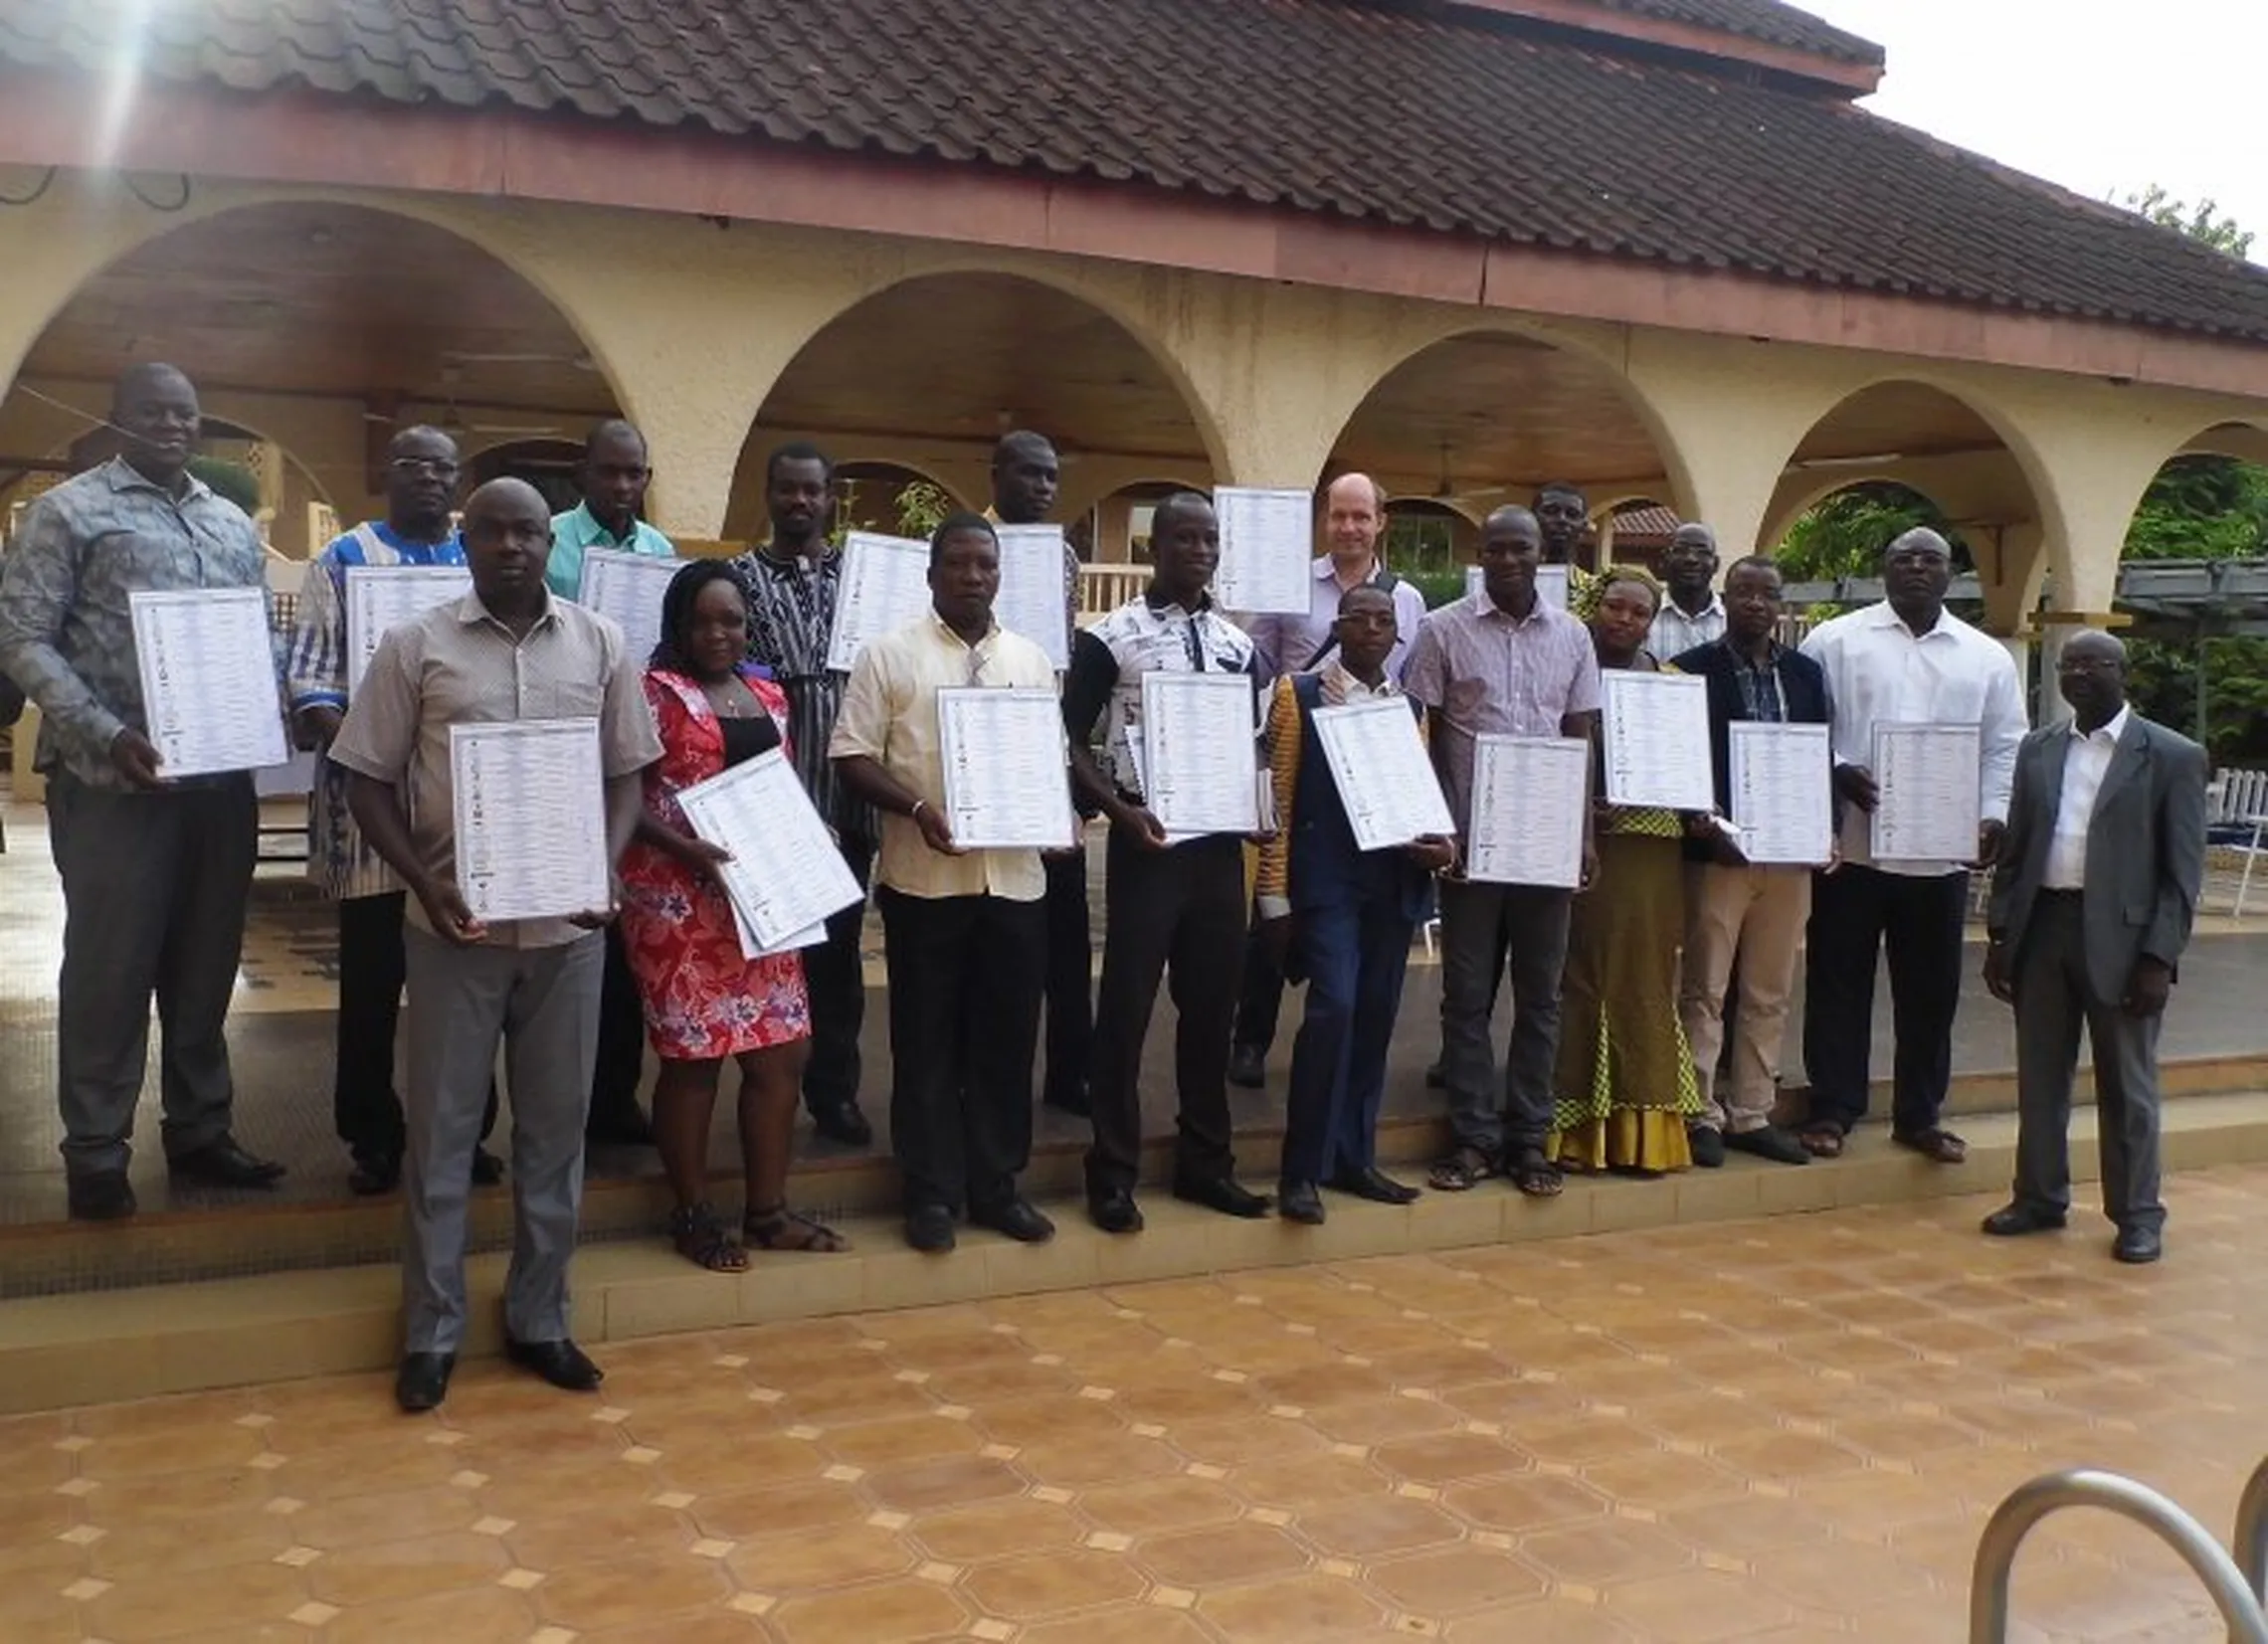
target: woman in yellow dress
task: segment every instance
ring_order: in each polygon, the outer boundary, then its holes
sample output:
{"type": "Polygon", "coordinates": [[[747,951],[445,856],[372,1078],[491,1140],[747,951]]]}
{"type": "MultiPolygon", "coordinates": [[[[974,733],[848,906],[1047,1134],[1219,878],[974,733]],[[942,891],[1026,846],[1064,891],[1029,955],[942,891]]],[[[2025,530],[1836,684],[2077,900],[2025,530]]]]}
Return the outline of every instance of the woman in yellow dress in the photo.
{"type": "MultiPolygon", "coordinates": [[[[1549,1154],[1563,1169],[1589,1173],[1612,1170],[1653,1176],[1691,1165],[1686,1124],[1703,1110],[1677,1007],[1679,949],[1683,933],[1682,818],[1670,810],[1608,806],[1596,799],[1599,871],[1592,889],[1576,898],[1563,983],[1562,1025],[1555,1072],[1555,1113],[1549,1154]]],[[[1658,582],[1642,568],[1610,566],[1570,591],[1576,613],[1590,625],[1601,668],[1654,670],[1659,663],[1642,647],[1662,595],[1658,582]]]]}

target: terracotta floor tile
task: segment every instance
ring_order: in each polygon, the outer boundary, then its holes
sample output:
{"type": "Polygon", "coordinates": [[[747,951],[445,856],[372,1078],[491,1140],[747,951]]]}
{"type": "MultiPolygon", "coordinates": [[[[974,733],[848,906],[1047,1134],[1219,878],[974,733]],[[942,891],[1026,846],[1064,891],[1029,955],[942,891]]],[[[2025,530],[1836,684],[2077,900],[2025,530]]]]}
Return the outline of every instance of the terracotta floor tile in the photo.
{"type": "Polygon", "coordinates": [[[1174,1448],[1192,1461],[1228,1467],[1314,1455],[1329,1448],[1324,1436],[1307,1423],[1243,1420],[1227,1422],[1209,1422],[1173,1429],[1174,1448]]]}
{"type": "Polygon", "coordinates": [[[1513,1442],[1492,1436],[1451,1431],[1381,1444],[1372,1453],[1372,1461],[1392,1478],[1436,1487],[1468,1479],[1529,1470],[1536,1459],[1513,1442]]]}
{"type": "Polygon", "coordinates": [[[1199,1600],[1199,1613],[1224,1635],[1239,1644],[1303,1644],[1338,1633],[1377,1629],[1386,1621],[1386,1610],[1357,1583],[1338,1576],[1310,1573],[1279,1580],[1239,1586],[1206,1594],[1199,1600]]]}
{"type": "Polygon", "coordinates": [[[866,1494],[881,1508],[912,1514],[1020,1494],[1027,1488],[1027,1480],[1004,1461],[981,1457],[959,1457],[868,1475],[862,1482],[866,1494]]]}
{"type": "Polygon", "coordinates": [[[576,1644],[759,1644],[773,1636],[757,1618],[728,1611],[719,1611],[696,1616],[676,1616],[584,1635],[576,1644]]]}
{"type": "Polygon", "coordinates": [[[789,1600],[767,1616],[768,1626],[787,1644],[909,1644],[913,1641],[961,1636],[969,1622],[968,1612],[946,1587],[922,1580],[896,1580],[819,1596],[789,1600]]]}
{"type": "Polygon", "coordinates": [[[408,1600],[347,1608],[327,1624],[320,1635],[324,1644],[399,1644],[420,1640],[458,1644],[519,1644],[541,1624],[525,1594],[490,1584],[457,1591],[430,1592],[408,1600]]]}
{"type": "Polygon", "coordinates": [[[1125,1432],[1086,1437],[1074,1442],[1054,1442],[1033,1445],[1017,1456],[1017,1466],[1038,1483],[1072,1489],[1180,1472],[1185,1464],[1179,1454],[1162,1441],[1125,1432]]]}
{"type": "Polygon", "coordinates": [[[852,1485],[822,1481],[696,1497],[683,1511],[690,1516],[701,1536],[737,1542],[808,1531],[854,1522],[865,1518],[871,1509],[861,1493],[852,1485]]]}
{"type": "Polygon", "coordinates": [[[250,1564],[147,1576],[118,1583],[86,1605],[90,1631],[116,1644],[133,1644],[202,1632],[218,1632],[283,1621],[309,1596],[300,1570],[273,1564],[250,1564]]]}
{"type": "Polygon", "coordinates": [[[344,1608],[406,1599],[428,1592],[445,1591],[491,1583],[513,1564],[497,1538],[459,1532],[413,1540],[386,1542],[332,1552],[305,1567],[305,1579],[314,1597],[344,1608]]]}
{"type": "Polygon", "coordinates": [[[1595,1490],[1570,1477],[1522,1473],[1454,1485],[1443,1493],[1443,1506],[1480,1529],[1504,1532],[1538,1531],[1554,1526],[1603,1518],[1610,1504],[1595,1490]]]}
{"type": "Polygon", "coordinates": [[[86,1550],[88,1567],[95,1576],[114,1581],[175,1571],[272,1561],[277,1554],[301,1542],[294,1526],[287,1526],[283,1517],[263,1511],[234,1508],[206,1514],[139,1521],[116,1526],[86,1550]]]}
{"type": "Polygon", "coordinates": [[[982,1447],[986,1435],[971,1422],[925,1413],[915,1416],[830,1428],[821,1441],[825,1449],[839,1462],[870,1469],[923,1462],[973,1452],[982,1447]]]}
{"type": "Polygon", "coordinates": [[[1111,1608],[1057,1621],[1030,1625],[1018,1635],[1021,1644],[1217,1644],[1219,1635],[1208,1631],[1189,1612],[1153,1604],[1136,1604],[1111,1608]]]}
{"type": "MultiPolygon", "coordinates": [[[[1085,1523],[1067,1507],[1031,1499],[1012,1499],[978,1506],[925,1513],[915,1517],[905,1534],[935,1559],[958,1564],[972,1564],[1028,1553],[1076,1546],[1088,1532],[1085,1523]]],[[[1079,1512],[1102,1523],[1091,1494],[1079,1497],[1079,1512]]],[[[1175,1479],[1160,1484],[1193,1484],[1197,1481],[1175,1479]]]]}
{"type": "Polygon", "coordinates": [[[1550,1578],[1575,1586],[1594,1587],[1650,1577],[1691,1563],[1695,1553],[1684,1543],[1666,1531],[1647,1524],[1611,1519],[1602,1522],[1556,1528],[1524,1536],[1516,1544],[1523,1557],[1550,1578]]]}
{"type": "Polygon", "coordinates": [[[1287,1461],[1273,1461],[1239,1470],[1231,1476],[1231,1488],[1248,1502],[1259,1506],[1295,1511],[1351,1498],[1382,1494],[1390,1487],[1384,1474],[1364,1462],[1332,1454],[1287,1461]]]}
{"type": "Polygon", "coordinates": [[[1638,1635],[1607,1614],[1604,1608],[1556,1596],[1492,1609],[1452,1621],[1445,1635],[1456,1644],[1645,1644],[1638,1635]]]}
{"type": "Polygon", "coordinates": [[[1135,1598],[1145,1589],[1142,1574],[1125,1559],[1111,1553],[1059,1550],[1030,1553],[984,1565],[969,1572],[960,1584],[967,1597],[990,1614],[1016,1621],[1032,1621],[1135,1598]]]}
{"type": "Polygon", "coordinates": [[[908,1539],[893,1531],[857,1524],[766,1539],[736,1550],[726,1559],[727,1566],[746,1589],[771,1593],[837,1587],[908,1572],[918,1563],[917,1552],[908,1539]]]}
{"type": "Polygon", "coordinates": [[[1168,1586],[1198,1589],[1288,1574],[1308,1567],[1312,1557],[1287,1531],[1251,1521],[1143,1540],[1136,1554],[1141,1564],[1168,1586]]]}
{"type": "Polygon", "coordinates": [[[1453,1542],[1463,1537],[1464,1529],[1456,1517],[1429,1502],[1390,1495],[1359,1498],[1304,1511],[1296,1518],[1297,1533],[1326,1555],[1368,1561],[1453,1542]]]}
{"type": "Polygon", "coordinates": [[[658,1553],[546,1573],[542,1582],[531,1590],[532,1601],[546,1620],[583,1633],[645,1621],[656,1616],[691,1612],[712,1606],[731,1595],[731,1584],[715,1561],[679,1553],[658,1553]]]}
{"type": "Polygon", "coordinates": [[[1658,1644],[1729,1644],[1794,1622],[1796,1611],[1749,1578],[1703,1569],[1656,1576],[1616,1586],[1606,1593],[1606,1608],[1618,1619],[1631,1623],[1640,1635],[1658,1644]]]}
{"type": "MultiPolygon", "coordinates": [[[[472,1491],[445,1484],[427,1488],[351,1497],[309,1507],[289,1519],[290,1537],[296,1543],[320,1549],[340,1549],[468,1528],[486,1513],[479,1498],[472,1491]]],[[[549,1499],[554,1506],[560,1500],[555,1494],[549,1499]]]]}
{"type": "Polygon", "coordinates": [[[500,1541],[520,1566],[547,1572],[582,1564],[608,1562],[628,1555],[679,1552],[694,1538],[681,1515],[642,1499],[575,1511],[576,1501],[569,1496],[541,1516],[518,1522],[489,1540],[500,1541]]]}
{"type": "Polygon", "coordinates": [[[1437,1619],[1472,1610],[1544,1595],[1547,1583],[1538,1570],[1508,1551],[1464,1547],[1419,1553],[1373,1564],[1365,1572],[1365,1584],[1406,1612],[1437,1619]]]}

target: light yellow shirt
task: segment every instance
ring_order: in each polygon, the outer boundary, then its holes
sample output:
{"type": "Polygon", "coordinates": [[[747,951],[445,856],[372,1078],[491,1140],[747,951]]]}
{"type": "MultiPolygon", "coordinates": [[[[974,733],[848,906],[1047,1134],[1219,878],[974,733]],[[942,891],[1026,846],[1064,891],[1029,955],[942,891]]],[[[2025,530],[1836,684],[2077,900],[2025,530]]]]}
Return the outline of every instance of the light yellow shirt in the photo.
{"type": "MultiPolygon", "coordinates": [[[[1033,641],[995,627],[973,648],[931,612],[904,628],[866,643],[850,672],[828,751],[831,760],[861,755],[875,760],[890,776],[932,809],[943,810],[946,801],[937,694],[942,689],[969,687],[1056,689],[1056,674],[1044,650],[1033,641]]],[[[1015,901],[1036,901],[1043,895],[1046,881],[1037,849],[984,849],[952,857],[930,849],[909,816],[882,816],[878,882],[907,895],[930,898],[988,894],[1015,901]]]]}

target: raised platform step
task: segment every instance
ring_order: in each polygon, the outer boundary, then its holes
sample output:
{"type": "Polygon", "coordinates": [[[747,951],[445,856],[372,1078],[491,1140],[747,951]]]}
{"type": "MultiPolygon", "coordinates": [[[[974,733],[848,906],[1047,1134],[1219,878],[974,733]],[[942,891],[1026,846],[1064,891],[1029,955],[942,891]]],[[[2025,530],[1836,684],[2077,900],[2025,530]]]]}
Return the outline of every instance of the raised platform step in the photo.
{"type": "MultiPolygon", "coordinates": [[[[971,1231],[954,1255],[928,1258],[904,1248],[892,1217],[871,1214],[847,1222],[855,1249],[835,1256],[766,1256],[737,1278],[698,1273],[654,1240],[595,1245],[577,1257],[577,1335],[589,1345],[661,1334],[1410,1251],[1448,1249],[2000,1191],[2013,1168],[2014,1119],[2002,1115],[1970,1122],[1971,1157],[1962,1168],[1940,1168],[1890,1148],[1878,1130],[1864,1132],[1844,1159],[1789,1169],[1737,1158],[1725,1169],[1655,1182],[1574,1180],[1556,1202],[1531,1202],[1497,1185],[1397,1209],[1333,1197],[1324,1228],[1231,1219],[1148,1194],[1144,1234],[1116,1239],[1092,1230],[1072,1200],[1053,1203],[1060,1231],[1052,1244],[1030,1248],[971,1231]]],[[[0,1302],[0,1414],[390,1367],[398,1353],[398,1273],[390,1263],[0,1302]]],[[[2268,1093],[2174,1099],[2166,1112],[2166,1164],[2173,1172],[2268,1160],[2268,1093]]],[[[475,1258],[471,1355],[497,1353],[502,1256],[475,1258]]],[[[2074,1121],[2072,1168],[2081,1184],[2096,1178],[2092,1111],[2074,1121]]],[[[2094,1239],[2102,1224],[2082,1213],[2066,1238],[2094,1239]]],[[[2173,1258],[2179,1260],[2179,1184],[2174,1185],[2173,1258]]]]}
{"type": "MultiPolygon", "coordinates": [[[[394,1197],[275,1204],[249,1194],[224,1207],[146,1212],[127,1224],[91,1226],[62,1222],[0,1227],[0,1300],[388,1262],[399,1248],[401,1207],[394,1197]]],[[[883,1156],[822,1158],[798,1165],[791,1190],[796,1203],[836,1219],[894,1209],[900,1187],[895,1167],[883,1156]]],[[[646,1175],[590,1180],[582,1222],[586,1242],[644,1238],[662,1225],[669,1203],[651,1155],[646,1175]]],[[[2268,1089],[2268,1054],[2169,1060],[2161,1074],[2169,1098],[2268,1089]]],[[[2014,1075],[2008,1071],[1958,1074],[1947,1108],[1966,1130],[2014,1108],[2014,1075]]],[[[1390,1118],[1381,1128],[1381,1157],[1405,1169],[1436,1157],[1447,1147],[1446,1124],[1436,1117],[1390,1118]]],[[[1081,1187],[1080,1144],[1059,1142],[1037,1148],[1026,1184],[1037,1198],[1073,1196],[1081,1187]]],[[[499,1188],[474,1195],[472,1237],[475,1250],[501,1250],[510,1243],[509,1193],[499,1188]]],[[[1256,1184],[1269,1180],[1280,1145],[1281,1127],[1257,1126],[1238,1132],[1242,1173],[1256,1184]]],[[[1170,1166],[1168,1142],[1160,1136],[1149,1147],[1145,1176],[1160,1179],[1170,1166]]],[[[738,1180],[718,1176],[718,1202],[738,1199],[738,1180]]],[[[1804,1093],[1793,1090],[1784,1103],[1785,1118],[1798,1117],[1804,1093]]],[[[1889,1111],[1887,1081],[1874,1094],[1874,1112],[1889,1111]]],[[[1280,1103],[1280,1068],[1272,1093],[1280,1103]]]]}

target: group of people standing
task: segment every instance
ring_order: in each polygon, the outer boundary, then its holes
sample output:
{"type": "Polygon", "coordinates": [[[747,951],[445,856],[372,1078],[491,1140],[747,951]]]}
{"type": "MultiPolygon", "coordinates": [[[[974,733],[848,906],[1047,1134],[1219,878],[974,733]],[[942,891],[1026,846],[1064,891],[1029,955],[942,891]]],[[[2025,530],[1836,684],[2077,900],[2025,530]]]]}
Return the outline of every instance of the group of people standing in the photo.
{"type": "MultiPolygon", "coordinates": [[[[404,429],[387,450],[385,518],[355,527],[310,564],[279,678],[299,745],[322,751],[309,813],[312,873],[338,904],[340,992],[333,1098],[357,1192],[405,1191],[405,1409],[439,1404],[464,1332],[467,1195],[505,1169],[486,1149],[504,1057],[516,1232],[504,1312],[510,1356],[562,1387],[601,1379],[568,1333],[566,1272],[577,1229],[586,1136],[659,1148],[676,1248],[706,1269],[741,1269],[750,1249],[836,1251],[844,1238],[787,1200],[796,1107],[843,1144],[872,1141],[859,1104],[863,898],[803,952],[748,958],[715,870],[727,854],[688,825],[676,794],[775,749],[791,763],[886,932],[891,1131],[910,1245],[950,1250],[961,1222],[1036,1242],[1055,1229],[1022,1191],[1043,1018],[1046,1103],[1092,1119],[1084,1207],[1107,1233],[1141,1229],[1141,1055],[1161,986],[1175,1005],[1173,1194],[1227,1214],[1322,1222],[1325,1189],[1398,1204],[1419,1195],[1378,1168],[1377,1125],[1413,936],[1437,911],[1442,959],[1439,1064],[1453,1144],[1427,1185],[1461,1192],[1492,1177],[1549,1198],[1569,1173],[1718,1167],[1730,1148],[1791,1166],[1837,1153],[1866,1109],[1874,969],[1886,947],[1897,1026],[1892,1139],[1941,1164],[1966,1154],[1943,1120],[1970,870],[1999,860],[1985,978],[2019,1012],[2025,1132],[2014,1202],[1985,1223],[2001,1235],[2060,1226],[2069,1202],[2062,1134],[2080,1025],[2095,1033],[2109,1205],[2129,1261],[2158,1254],[2155,1030],[2195,906],[2202,845],[2202,753],[2126,709],[2118,641],[2089,632],[2064,644],[2058,675],[2077,723],[2030,736],[2010,653],[1945,610],[1952,551],[1928,530],[1886,545],[1886,599],[1783,645],[1781,573],[1762,555],[1720,565],[1707,527],[1681,527],[1662,567],[1572,568],[1589,508],[1568,484],[1484,521],[1476,590],[1434,611],[1384,565],[1385,493],[1360,473],[1327,487],[1309,612],[1235,621],[1209,594],[1222,546],[1211,499],[1178,491],[1153,508],[1148,588],[1073,637],[1067,672],[996,621],[1001,524],[1044,523],[1060,482],[1053,446],[1017,432],[995,452],[992,511],[949,516],[930,539],[928,614],[864,646],[848,674],[826,665],[842,574],[826,455],[791,444],[766,462],[767,540],[733,560],[688,560],[669,583],[658,635],[632,637],[574,602],[588,549],[674,554],[641,514],[653,464],[637,429],[609,421],[586,443],[578,507],[554,518],[531,485],[496,479],[461,499],[459,452],[438,429],[404,429]],[[1580,889],[1486,883],[1463,874],[1479,737],[1599,738],[1603,670],[1660,667],[1704,678],[1722,817],[1730,725],[1747,720],[1829,725],[1839,842],[1822,867],[1751,865],[1711,817],[1597,803],[1586,813],[1580,889]],[[614,901],[568,918],[482,923],[456,879],[450,726],[558,717],[598,721],[614,901]],[[1064,770],[1078,814],[1107,826],[1103,966],[1092,996],[1085,850],[964,848],[947,824],[937,693],[973,685],[1061,691],[1064,770]],[[1147,805],[1141,765],[1143,679],[1159,669],[1248,677],[1276,814],[1264,833],[1170,836],[1147,805]],[[1867,850],[1872,727],[1894,722],[1975,725],[1983,754],[1974,862],[1875,862],[1867,850]],[[1428,745],[1454,832],[1363,852],[1314,729],[1321,708],[1402,698],[1428,745]],[[1237,1180],[1228,1086],[1261,1083],[1287,978],[1304,982],[1274,1202],[1237,1180]],[[471,592],[388,631],[350,693],[344,593],[352,568],[461,564],[471,592]],[[712,1206],[707,1135],[725,1061],[736,1062],[745,1202],[736,1228],[712,1206]],[[1793,1131],[1774,1124],[1780,1050],[1801,954],[1811,1109],[1793,1131]],[[634,1100],[645,1044],[660,1058],[651,1125],[634,1100]],[[392,1046],[406,987],[408,1067],[397,1095],[392,1046]],[[1512,1023],[1500,1070],[1493,1016],[1508,981],[1512,1023]],[[1570,565],[1567,604],[1545,596],[1544,565],[1570,565]]],[[[176,1174],[242,1188],[282,1175],[234,1141],[224,1019],[241,944],[256,822],[249,774],[169,783],[144,732],[127,603],[132,590],[258,586],[263,554],[250,522],[186,471],[200,416],[181,372],[146,365],[119,380],[113,413],[122,455],[37,502],[0,579],[0,665],[37,704],[67,915],[58,1065],[73,1215],[107,1220],[135,1209],[125,1171],[152,995],[159,1012],[166,1155],[176,1174]]],[[[1076,609],[1076,560],[1065,550],[1066,621],[1076,609]]]]}

